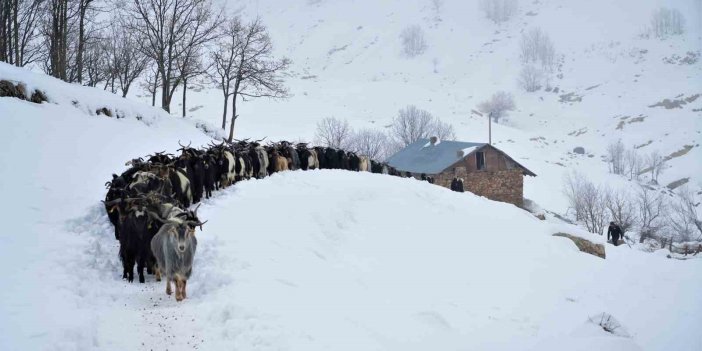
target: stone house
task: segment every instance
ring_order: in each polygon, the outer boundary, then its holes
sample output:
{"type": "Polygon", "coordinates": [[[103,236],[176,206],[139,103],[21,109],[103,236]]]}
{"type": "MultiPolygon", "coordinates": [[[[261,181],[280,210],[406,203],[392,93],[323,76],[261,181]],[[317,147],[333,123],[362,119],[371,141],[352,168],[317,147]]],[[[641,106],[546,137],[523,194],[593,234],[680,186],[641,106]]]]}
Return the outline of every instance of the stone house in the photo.
{"type": "Polygon", "coordinates": [[[508,155],[490,144],[453,141],[440,141],[435,136],[430,139],[422,139],[404,148],[389,158],[388,164],[399,171],[411,173],[413,177],[420,179],[423,174],[434,178],[435,184],[449,188],[454,177],[462,178],[464,182],[464,189],[473,193],[490,199],[514,204],[521,207],[523,203],[523,176],[537,176],[508,155]]]}

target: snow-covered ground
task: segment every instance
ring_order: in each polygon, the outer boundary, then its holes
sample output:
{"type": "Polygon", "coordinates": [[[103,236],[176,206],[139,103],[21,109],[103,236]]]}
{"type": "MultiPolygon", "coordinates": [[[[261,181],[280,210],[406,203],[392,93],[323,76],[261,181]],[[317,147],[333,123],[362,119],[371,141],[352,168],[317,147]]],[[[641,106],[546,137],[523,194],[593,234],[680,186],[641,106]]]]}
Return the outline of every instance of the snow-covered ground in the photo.
{"type": "Polygon", "coordinates": [[[665,251],[652,254],[607,245],[607,260],[579,252],[570,240],[550,236],[564,230],[602,243],[602,238],[569,226],[542,221],[521,209],[468,194],[460,194],[414,180],[339,171],[286,172],[261,180],[243,182],[219,193],[200,208],[199,215],[210,221],[197,233],[199,244],[193,275],[188,285],[188,299],[180,303],[166,296],[164,285],[148,277],[146,284],[122,282],[116,242],[101,203],[111,173],[123,171],[126,160],[156,151],[177,149],[177,140],[187,140],[198,146],[212,140],[190,121],[99,92],[0,65],[0,79],[11,77],[46,91],[50,102],[39,105],[10,98],[0,98],[0,188],[4,226],[0,236],[0,350],[209,350],[228,349],[251,350],[524,350],[698,350],[702,348],[701,325],[702,260],[677,261],[665,258],[665,251]],[[137,111],[149,120],[130,115],[120,120],[90,113],[104,103],[125,111],[137,111]],[[622,327],[611,335],[594,324],[602,313],[611,314],[622,327]]]}
{"type": "MultiPolygon", "coordinates": [[[[519,12],[509,21],[498,26],[485,18],[477,0],[443,0],[437,12],[429,0],[326,0],[304,1],[248,0],[235,2],[221,1],[229,11],[249,19],[259,15],[269,28],[277,53],[292,58],[291,76],[286,80],[293,97],[282,102],[262,99],[240,103],[236,136],[288,140],[313,139],[316,122],[328,116],[348,120],[354,127],[386,129],[399,109],[411,103],[455,125],[459,141],[487,142],[487,120],[470,112],[499,89],[514,93],[517,108],[503,125],[493,125],[493,142],[539,176],[525,180],[525,196],[552,210],[563,214],[567,206],[561,187],[563,175],[573,169],[582,172],[598,184],[625,185],[623,177],[609,175],[606,163],[602,161],[607,145],[619,139],[644,157],[656,150],[665,157],[692,145],[690,152],[671,160],[658,181],[664,186],[687,177],[693,190],[702,190],[701,114],[702,98],[676,109],[649,107],[663,100],[702,94],[702,62],[687,65],[669,61],[674,56],[685,57],[688,52],[702,52],[702,6],[698,0],[561,0],[519,1],[519,12]],[[551,85],[559,91],[526,93],[516,86],[520,69],[519,48],[522,33],[538,26],[551,37],[562,65],[552,73],[551,85]],[[663,6],[680,10],[685,16],[687,34],[663,40],[642,38],[654,9],[663,6]],[[427,52],[411,60],[402,56],[399,35],[404,27],[419,24],[425,32],[427,52]],[[585,147],[586,155],[573,155],[573,148],[585,147]],[[572,93],[571,99],[560,97],[572,93]]],[[[188,114],[221,125],[222,94],[207,84],[188,94],[188,114]]],[[[150,96],[135,91],[131,98],[150,103],[150,96]]],[[[171,108],[180,113],[178,101],[171,108]]]]}
{"type": "MultiPolygon", "coordinates": [[[[0,77],[45,90],[50,102],[41,105],[0,97],[0,212],[5,223],[0,235],[0,350],[178,350],[182,349],[299,350],[702,350],[701,260],[673,261],[662,251],[651,254],[607,245],[607,260],[580,253],[569,240],[550,236],[563,230],[601,243],[603,238],[536,218],[515,207],[405,179],[332,171],[292,172],[236,185],[202,205],[200,215],[209,221],[197,235],[200,243],[186,301],[177,304],[151,276],[144,285],[123,282],[112,229],[101,206],[105,182],[131,158],[162,150],[175,151],[178,139],[202,146],[218,134],[202,132],[220,124],[221,93],[204,85],[189,93],[189,119],[176,118],[143,104],[151,99],[136,89],[128,100],[93,89],[73,86],[0,63],[0,77]],[[594,324],[602,313],[611,314],[621,326],[613,336],[594,324]],[[103,106],[121,119],[95,115],[103,106]]],[[[702,93],[702,64],[671,63],[674,57],[702,51],[702,6],[699,0],[555,0],[521,1],[516,17],[499,27],[484,18],[475,1],[445,0],[437,13],[426,0],[287,1],[249,0],[226,6],[248,19],[259,14],[271,31],[278,53],[294,60],[287,82],[293,96],[285,101],[258,100],[242,103],[237,136],[312,140],[316,121],[331,116],[348,120],[355,127],[386,128],[399,109],[412,103],[455,125],[459,140],[486,142],[487,122],[470,111],[497,90],[513,92],[518,107],[504,124],[492,125],[495,144],[539,176],[525,179],[525,195],[547,210],[563,214],[567,206],[561,193],[563,173],[578,169],[596,182],[619,186],[631,185],[624,178],[608,174],[602,158],[608,143],[619,139],[644,154],[657,150],[665,156],[693,147],[670,161],[659,182],[663,186],[686,177],[695,191],[702,189],[701,119],[702,97],[680,108],[649,107],[659,102],[702,93]],[[516,85],[520,33],[537,26],[549,34],[563,60],[551,83],[559,92],[523,93],[516,85]],[[686,15],[687,34],[663,41],[640,38],[652,10],[660,5],[679,9],[686,15]],[[427,52],[413,60],[400,56],[399,31],[412,24],[422,25],[428,42],[427,52]],[[586,155],[570,154],[575,146],[585,147],[586,155]],[[563,101],[570,92],[582,100],[563,101]]]]}

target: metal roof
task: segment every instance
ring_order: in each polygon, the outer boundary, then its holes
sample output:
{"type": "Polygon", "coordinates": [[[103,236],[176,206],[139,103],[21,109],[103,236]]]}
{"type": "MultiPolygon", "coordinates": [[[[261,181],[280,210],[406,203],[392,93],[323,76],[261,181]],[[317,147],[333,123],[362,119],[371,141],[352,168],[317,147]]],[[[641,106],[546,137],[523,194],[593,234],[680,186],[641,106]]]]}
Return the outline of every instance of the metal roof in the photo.
{"type": "Polygon", "coordinates": [[[485,143],[479,143],[452,141],[440,141],[434,145],[431,144],[429,139],[420,139],[401,150],[389,158],[387,162],[391,166],[401,171],[416,173],[434,174],[438,174],[472,152],[487,144],[485,143]],[[463,150],[463,157],[458,152],[463,150]]]}

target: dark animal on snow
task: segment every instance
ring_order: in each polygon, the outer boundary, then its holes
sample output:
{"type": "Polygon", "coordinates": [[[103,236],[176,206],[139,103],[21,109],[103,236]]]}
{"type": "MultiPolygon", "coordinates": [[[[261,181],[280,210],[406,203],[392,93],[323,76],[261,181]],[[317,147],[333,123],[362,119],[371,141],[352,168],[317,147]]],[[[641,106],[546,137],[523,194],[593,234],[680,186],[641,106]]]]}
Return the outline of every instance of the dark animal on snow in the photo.
{"type": "Polygon", "coordinates": [[[127,279],[130,284],[134,279],[134,267],[136,262],[140,284],[145,282],[144,269],[149,263],[151,256],[150,247],[150,243],[152,236],[149,232],[150,219],[145,204],[140,200],[127,206],[127,212],[123,222],[122,229],[120,233],[120,256],[123,266],[123,279],[127,279]]]}
{"type": "Polygon", "coordinates": [[[347,151],[341,150],[337,150],[338,169],[347,170],[351,170],[350,161],[349,157],[346,152],[347,151]]]}
{"type": "Polygon", "coordinates": [[[327,162],[326,153],[326,148],[322,147],[314,147],[313,150],[315,151],[317,158],[319,169],[328,169],[330,168],[327,162]]]}

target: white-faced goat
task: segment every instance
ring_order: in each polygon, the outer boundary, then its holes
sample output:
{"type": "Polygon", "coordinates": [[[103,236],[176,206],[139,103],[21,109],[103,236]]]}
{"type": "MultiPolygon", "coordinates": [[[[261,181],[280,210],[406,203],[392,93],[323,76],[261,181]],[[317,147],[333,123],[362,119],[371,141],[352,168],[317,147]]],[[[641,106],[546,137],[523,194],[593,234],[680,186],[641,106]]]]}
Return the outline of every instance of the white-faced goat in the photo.
{"type": "Polygon", "coordinates": [[[187,282],[192,272],[192,266],[197,244],[197,240],[195,236],[195,227],[204,225],[196,219],[196,214],[185,218],[178,216],[166,220],[158,219],[164,223],[151,241],[151,249],[157,262],[156,275],[158,281],[163,274],[166,280],[166,294],[172,295],[171,282],[175,282],[175,297],[177,301],[182,301],[186,296],[186,288],[187,282]]]}

